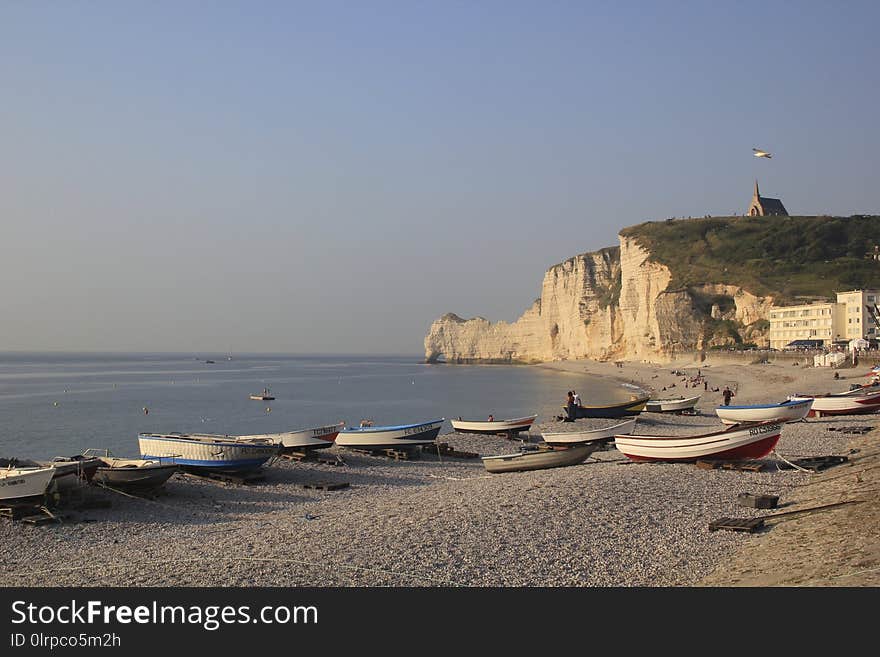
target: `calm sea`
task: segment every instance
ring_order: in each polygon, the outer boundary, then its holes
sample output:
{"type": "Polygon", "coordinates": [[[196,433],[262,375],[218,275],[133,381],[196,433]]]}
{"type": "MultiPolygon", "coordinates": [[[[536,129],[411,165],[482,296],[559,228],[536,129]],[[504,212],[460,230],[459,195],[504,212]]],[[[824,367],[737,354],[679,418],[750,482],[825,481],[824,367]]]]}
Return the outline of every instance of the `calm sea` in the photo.
{"type": "MultiPolygon", "coordinates": [[[[86,448],[108,448],[118,456],[138,455],[138,431],[254,434],[287,431],[343,421],[355,426],[365,417],[379,424],[397,424],[444,418],[485,419],[490,412],[499,419],[539,413],[539,422],[559,414],[568,389],[578,390],[586,404],[623,400],[630,391],[601,379],[526,366],[461,366],[420,364],[418,356],[334,356],[242,355],[193,356],[176,354],[0,354],[0,457],[44,458],[81,453],[86,448]],[[275,401],[249,400],[250,393],[258,393],[268,386],[275,401]]],[[[448,422],[441,434],[452,428],[448,422]]]]}

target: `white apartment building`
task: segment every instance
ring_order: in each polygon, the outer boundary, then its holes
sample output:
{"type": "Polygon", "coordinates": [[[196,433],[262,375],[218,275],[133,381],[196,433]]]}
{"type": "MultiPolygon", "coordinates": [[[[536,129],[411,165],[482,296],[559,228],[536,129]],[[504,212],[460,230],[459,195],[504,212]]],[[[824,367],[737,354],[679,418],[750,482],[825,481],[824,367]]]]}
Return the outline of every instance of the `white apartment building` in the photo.
{"type": "Polygon", "coordinates": [[[880,290],[854,290],[837,293],[837,302],[816,303],[794,306],[772,306],[769,313],[769,347],[781,350],[795,340],[821,340],[824,346],[830,346],[835,340],[847,341],[857,338],[880,338],[880,327],[876,326],[866,306],[880,305],[880,290]]]}

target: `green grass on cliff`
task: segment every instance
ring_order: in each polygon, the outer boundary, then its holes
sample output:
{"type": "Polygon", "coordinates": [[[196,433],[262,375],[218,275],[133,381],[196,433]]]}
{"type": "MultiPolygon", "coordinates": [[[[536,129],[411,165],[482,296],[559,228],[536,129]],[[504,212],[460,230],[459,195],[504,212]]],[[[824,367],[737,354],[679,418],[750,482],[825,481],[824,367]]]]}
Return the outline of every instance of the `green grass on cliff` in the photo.
{"type": "Polygon", "coordinates": [[[650,251],[652,260],[666,265],[672,274],[669,290],[683,289],[704,283],[722,283],[740,286],[758,295],[771,295],[783,301],[793,301],[805,297],[833,297],[836,291],[880,286],[880,262],[864,257],[880,240],[880,216],[857,215],[852,217],[805,216],[799,217],[717,217],[649,222],[626,228],[620,234],[635,239],[650,251]]]}

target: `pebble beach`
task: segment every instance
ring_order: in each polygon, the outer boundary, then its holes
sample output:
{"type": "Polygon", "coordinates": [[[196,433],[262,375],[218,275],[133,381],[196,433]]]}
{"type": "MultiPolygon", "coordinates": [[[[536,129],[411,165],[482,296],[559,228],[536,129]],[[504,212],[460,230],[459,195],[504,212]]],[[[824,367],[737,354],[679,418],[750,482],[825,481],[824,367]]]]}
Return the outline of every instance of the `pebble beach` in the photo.
{"type": "MultiPolygon", "coordinates": [[[[876,478],[870,466],[876,458],[877,430],[858,436],[831,429],[879,425],[880,415],[812,419],[785,425],[776,453],[786,459],[825,455],[847,455],[849,462],[819,473],[774,467],[762,472],[707,470],[688,464],[633,464],[612,446],[596,452],[581,466],[488,475],[480,460],[426,454],[406,462],[333,447],[322,455],[340,455],[345,465],[280,460],[265,469],[265,481],[250,485],[227,484],[176,474],[155,497],[139,498],[101,490],[111,501],[109,508],[71,509],[61,524],[33,527],[7,521],[0,523],[0,571],[7,586],[498,586],[655,587],[803,585],[848,586],[877,585],[880,554],[864,523],[877,523],[876,478]],[[791,514],[755,534],[707,530],[710,521],[724,517],[755,517],[850,500],[859,501],[818,512],[791,514]],[[739,505],[737,496],[746,493],[779,495],[779,508],[764,511],[739,505]],[[348,488],[320,491],[303,485],[346,481],[348,488]]],[[[863,383],[866,367],[843,370],[838,382],[830,369],[780,364],[714,364],[709,360],[698,365],[692,362],[664,364],[570,361],[533,366],[595,375],[654,389],[658,396],[702,394],[695,416],[641,413],[634,433],[674,433],[722,427],[714,411],[722,396],[714,387],[736,386],[735,403],[777,402],[792,394],[845,390],[850,383],[863,383]],[[699,371],[709,380],[708,389],[683,389],[683,380],[699,371]]],[[[457,450],[493,455],[518,451],[520,442],[498,437],[448,433],[437,438],[457,450]]],[[[541,432],[607,427],[615,420],[585,419],[572,424],[543,413],[525,440],[539,442],[541,432]]]]}

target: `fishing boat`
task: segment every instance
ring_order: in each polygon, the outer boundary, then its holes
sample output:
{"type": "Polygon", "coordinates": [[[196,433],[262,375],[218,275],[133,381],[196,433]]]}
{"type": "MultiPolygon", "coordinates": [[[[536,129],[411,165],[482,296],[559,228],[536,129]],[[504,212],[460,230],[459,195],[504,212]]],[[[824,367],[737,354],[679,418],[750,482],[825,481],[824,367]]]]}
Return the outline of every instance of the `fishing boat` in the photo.
{"type": "Polygon", "coordinates": [[[261,437],[269,439],[281,446],[284,452],[320,449],[332,446],[338,434],[345,426],[344,421],[336,424],[325,426],[280,433],[246,436],[240,436],[244,438],[256,438],[261,437]]]}
{"type": "Polygon", "coordinates": [[[275,397],[271,395],[269,388],[264,388],[263,393],[255,394],[251,394],[249,399],[256,400],[275,400],[275,397]]]}
{"type": "Polygon", "coordinates": [[[612,440],[615,435],[620,434],[624,434],[632,432],[635,426],[637,419],[632,417],[632,419],[604,428],[583,431],[571,432],[560,432],[542,433],[541,435],[545,443],[552,446],[562,446],[593,442],[599,443],[612,440]]]}
{"type": "Polygon", "coordinates": [[[733,425],[721,431],[685,436],[633,435],[629,434],[615,435],[615,447],[632,461],[694,461],[698,459],[727,460],[756,459],[764,457],[772,451],[780,438],[782,424],[777,422],[766,422],[762,423],[733,425]]]}
{"type": "Polygon", "coordinates": [[[86,458],[96,457],[100,463],[91,482],[110,488],[128,490],[136,489],[141,490],[150,490],[160,487],[181,467],[177,464],[154,459],[132,459],[115,457],[109,450],[87,449],[82,456],[86,458]]]}
{"type": "Polygon", "coordinates": [[[762,422],[766,421],[781,422],[794,422],[805,418],[813,405],[813,399],[790,400],[773,404],[741,405],[722,406],[715,409],[718,416],[724,424],[733,424],[747,422],[762,422]]]}
{"type": "Polygon", "coordinates": [[[144,460],[159,460],[164,463],[173,463],[179,465],[184,469],[196,472],[213,471],[228,472],[249,470],[258,468],[280,453],[280,446],[265,438],[244,438],[236,436],[213,434],[151,433],[139,433],[138,438],[141,456],[144,460]]]}
{"type": "Polygon", "coordinates": [[[644,411],[649,412],[679,412],[694,409],[702,395],[698,395],[688,398],[680,397],[676,398],[656,399],[651,399],[647,400],[644,411]]]}
{"type": "MultiPolygon", "coordinates": [[[[633,396],[629,401],[620,403],[600,406],[580,406],[576,407],[576,418],[618,418],[641,413],[645,408],[648,398],[645,396],[633,396]]],[[[567,412],[567,407],[563,405],[563,409],[567,412]]]]}
{"type": "Polygon", "coordinates": [[[445,418],[426,422],[402,425],[388,426],[373,426],[349,427],[340,430],[335,442],[339,446],[362,450],[370,450],[391,449],[413,447],[433,443],[438,435],[445,418]]]}
{"type": "Polygon", "coordinates": [[[64,493],[84,485],[90,482],[100,463],[96,458],[87,459],[77,456],[72,457],[57,457],[49,461],[24,459],[0,459],[0,467],[27,468],[44,468],[49,467],[53,468],[53,475],[47,489],[48,493],[64,493]]]}
{"type": "Polygon", "coordinates": [[[880,410],[880,391],[871,393],[858,395],[837,394],[815,395],[790,395],[788,400],[799,401],[812,398],[813,404],[807,416],[814,417],[820,417],[824,415],[844,415],[874,413],[880,410]]]}
{"type": "Polygon", "coordinates": [[[561,448],[543,448],[504,455],[483,457],[482,461],[487,472],[494,473],[535,470],[575,465],[583,462],[600,446],[594,442],[561,448]]]}
{"type": "Polygon", "coordinates": [[[456,432],[465,433],[491,434],[505,434],[512,435],[529,429],[537,417],[537,414],[513,419],[498,420],[476,421],[457,419],[459,420],[451,420],[452,427],[456,432]]]}
{"type": "Polygon", "coordinates": [[[0,501],[19,502],[26,500],[42,498],[45,494],[55,472],[53,467],[35,467],[21,466],[19,467],[8,467],[0,470],[0,501]]]}

